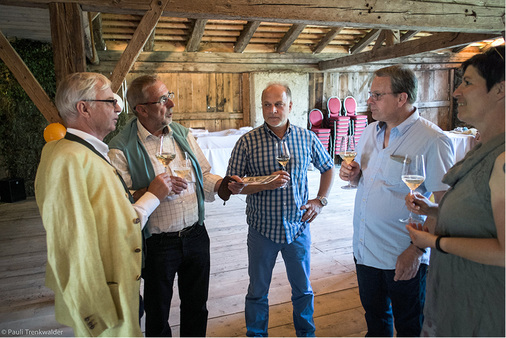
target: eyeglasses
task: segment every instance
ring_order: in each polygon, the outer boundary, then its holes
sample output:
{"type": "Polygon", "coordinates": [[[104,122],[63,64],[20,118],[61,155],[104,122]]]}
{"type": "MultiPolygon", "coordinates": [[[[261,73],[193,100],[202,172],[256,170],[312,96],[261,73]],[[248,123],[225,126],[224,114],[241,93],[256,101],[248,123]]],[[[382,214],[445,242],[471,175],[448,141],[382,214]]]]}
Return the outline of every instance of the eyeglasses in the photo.
{"type": "Polygon", "coordinates": [[[95,102],[103,102],[112,103],[114,107],[118,104],[118,100],[114,99],[99,100],[97,99],[85,99],[80,101],[95,102]]]}
{"type": "Polygon", "coordinates": [[[370,98],[375,101],[376,101],[380,100],[382,96],[387,95],[394,95],[398,93],[381,93],[369,92],[369,98],[370,98]]]}
{"type": "Polygon", "coordinates": [[[168,92],[167,95],[165,95],[161,96],[159,100],[154,102],[150,102],[140,103],[137,105],[157,104],[160,104],[165,105],[168,101],[169,99],[173,99],[174,97],[174,93],[172,92],[168,92]]]}

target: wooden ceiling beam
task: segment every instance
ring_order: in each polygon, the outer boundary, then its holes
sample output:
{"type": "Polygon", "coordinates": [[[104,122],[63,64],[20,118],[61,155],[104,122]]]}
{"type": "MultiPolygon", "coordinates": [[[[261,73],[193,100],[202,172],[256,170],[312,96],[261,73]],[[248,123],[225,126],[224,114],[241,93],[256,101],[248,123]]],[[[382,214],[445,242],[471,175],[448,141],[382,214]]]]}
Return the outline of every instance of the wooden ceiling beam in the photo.
{"type": "Polygon", "coordinates": [[[259,26],[261,22],[259,21],[248,21],[248,22],[242,31],[234,47],[234,52],[237,53],[242,53],[249,43],[254,34],[259,26]]]}
{"type": "Polygon", "coordinates": [[[397,44],[393,46],[385,47],[372,51],[360,53],[356,55],[346,56],[341,58],[319,62],[319,66],[320,70],[327,70],[360,64],[386,60],[411,55],[442,49],[452,48],[456,46],[472,43],[473,42],[496,38],[501,35],[495,34],[479,34],[457,33],[439,33],[431,36],[397,44]]]}
{"type": "Polygon", "coordinates": [[[403,34],[400,38],[400,42],[404,42],[415,36],[415,35],[419,33],[419,31],[417,30],[408,30],[407,32],[403,34]]]}
{"type": "Polygon", "coordinates": [[[306,25],[302,24],[295,24],[290,27],[290,28],[279,43],[276,48],[277,53],[282,53],[286,52],[304,29],[306,25]]]}
{"type": "Polygon", "coordinates": [[[156,28],[155,28],[149,37],[146,43],[143,48],[143,51],[148,52],[152,52],[154,49],[155,42],[155,38],[156,28]]]}
{"type": "Polygon", "coordinates": [[[373,29],[367,33],[363,38],[350,48],[350,54],[354,54],[358,53],[368,46],[373,41],[378,37],[382,30],[378,29],[373,29]]]}
{"type": "Polygon", "coordinates": [[[117,92],[121,86],[123,81],[135,62],[145,44],[154,30],[159,19],[163,11],[169,0],[151,0],[150,9],[145,14],[141,20],[132,38],[125,49],[111,76],[111,81],[112,83],[111,88],[113,92],[117,92]]]}
{"type": "Polygon", "coordinates": [[[314,49],[313,52],[315,54],[322,52],[325,47],[340,33],[343,28],[344,27],[332,27],[326,34],[318,43],[314,49]]]}
{"type": "MultiPolygon", "coordinates": [[[[338,1],[320,0],[313,0],[309,2],[305,0],[216,0],[212,1],[190,0],[173,0],[163,15],[187,18],[219,19],[280,22],[295,24],[339,26],[366,28],[434,31],[480,33],[497,33],[504,30],[504,0],[471,1],[462,1],[434,0],[430,1],[408,0],[370,1],[342,0],[338,1]]],[[[125,14],[142,14],[150,9],[151,0],[130,0],[114,1],[92,0],[67,0],[67,2],[79,3],[85,11],[125,14]]],[[[47,7],[52,0],[2,0],[2,4],[17,6],[47,7]]]]}
{"type": "Polygon", "coordinates": [[[378,49],[382,47],[382,45],[386,38],[386,33],[389,31],[385,30],[381,30],[381,31],[377,38],[376,39],[375,43],[372,49],[373,51],[378,49]]]}
{"type": "Polygon", "coordinates": [[[204,34],[206,24],[208,20],[206,19],[198,19],[194,20],[192,32],[187,44],[186,49],[187,52],[197,52],[198,50],[204,34]]]}
{"type": "Polygon", "coordinates": [[[58,122],[63,123],[54,104],[18,54],[0,30],[0,57],[12,73],[18,82],[36,106],[46,119],[50,123],[58,122]]]}
{"type": "Polygon", "coordinates": [[[396,44],[400,43],[400,31],[398,30],[388,30],[390,31],[386,31],[386,39],[385,37],[386,46],[392,46],[396,44]]]}

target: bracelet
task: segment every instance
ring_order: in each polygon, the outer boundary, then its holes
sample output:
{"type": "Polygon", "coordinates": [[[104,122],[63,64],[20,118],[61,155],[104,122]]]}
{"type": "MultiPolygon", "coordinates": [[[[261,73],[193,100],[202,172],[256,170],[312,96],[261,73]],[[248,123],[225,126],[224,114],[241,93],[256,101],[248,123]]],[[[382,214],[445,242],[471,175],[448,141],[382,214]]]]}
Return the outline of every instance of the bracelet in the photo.
{"type": "MultiPolygon", "coordinates": [[[[418,246],[415,247],[425,254],[426,253],[426,249],[418,247],[418,246]]],[[[415,244],[411,241],[410,240],[410,244],[414,244],[413,245],[415,244]]]]}
{"type": "Polygon", "coordinates": [[[445,251],[441,248],[440,243],[441,238],[446,237],[448,236],[439,235],[436,240],[435,243],[436,249],[440,252],[444,254],[448,254],[449,253],[445,251]]]}

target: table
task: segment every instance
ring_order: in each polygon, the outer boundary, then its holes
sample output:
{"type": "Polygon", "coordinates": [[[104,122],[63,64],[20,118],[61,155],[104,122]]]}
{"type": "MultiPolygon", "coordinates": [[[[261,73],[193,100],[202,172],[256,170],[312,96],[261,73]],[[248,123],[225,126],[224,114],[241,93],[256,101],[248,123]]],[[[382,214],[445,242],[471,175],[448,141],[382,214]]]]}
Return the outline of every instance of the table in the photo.
{"type": "Polygon", "coordinates": [[[467,152],[475,146],[476,142],[474,135],[468,134],[457,133],[449,131],[443,132],[449,137],[452,142],[454,147],[455,157],[455,162],[457,162],[464,158],[467,152]]]}
{"type": "Polygon", "coordinates": [[[211,173],[224,177],[225,176],[231,154],[235,144],[241,136],[252,129],[251,127],[245,127],[238,129],[231,129],[217,132],[199,133],[194,133],[196,140],[209,163],[211,164],[211,173]]]}

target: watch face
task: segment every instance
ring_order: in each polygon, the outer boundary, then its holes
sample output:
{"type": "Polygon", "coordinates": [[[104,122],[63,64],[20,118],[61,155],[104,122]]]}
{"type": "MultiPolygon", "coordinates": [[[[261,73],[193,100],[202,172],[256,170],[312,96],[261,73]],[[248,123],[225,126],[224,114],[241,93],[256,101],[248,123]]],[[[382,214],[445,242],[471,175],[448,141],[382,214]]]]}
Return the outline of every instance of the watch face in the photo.
{"type": "Polygon", "coordinates": [[[319,199],[324,207],[325,206],[329,203],[328,202],[327,199],[324,197],[320,197],[319,199]]]}

